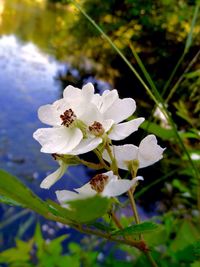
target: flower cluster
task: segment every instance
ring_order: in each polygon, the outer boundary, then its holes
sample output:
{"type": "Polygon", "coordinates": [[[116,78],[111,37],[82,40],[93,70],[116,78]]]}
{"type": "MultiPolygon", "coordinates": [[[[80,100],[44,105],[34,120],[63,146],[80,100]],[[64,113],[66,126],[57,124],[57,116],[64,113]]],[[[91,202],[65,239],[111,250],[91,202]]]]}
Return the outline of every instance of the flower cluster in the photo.
{"type": "Polygon", "coordinates": [[[41,184],[41,188],[48,188],[61,178],[69,165],[72,165],[71,160],[80,165],[81,159],[77,156],[92,151],[94,151],[101,159],[102,169],[106,167],[108,171],[97,175],[82,187],[75,189],[75,192],[65,190],[56,192],[59,201],[64,204],[66,201],[88,197],[97,194],[109,197],[114,197],[122,194],[133,188],[142,177],[132,177],[132,180],[122,179],[117,175],[119,168],[130,171],[134,169],[136,175],[137,168],[142,168],[150,165],[161,159],[164,149],[157,145],[157,141],[155,135],[149,135],[143,139],[138,147],[131,144],[120,146],[112,146],[112,140],[118,141],[124,139],[137,130],[140,125],[145,119],[141,117],[136,119],[126,120],[136,111],[136,102],[131,98],[120,99],[117,90],[107,90],[101,95],[94,92],[94,88],[92,84],[88,83],[81,89],[71,86],[67,86],[63,93],[63,98],[51,104],[41,106],[38,111],[39,120],[51,127],[38,129],[32,136],[41,144],[41,152],[53,154],[60,167],[56,171],[45,178],[41,184]]]}

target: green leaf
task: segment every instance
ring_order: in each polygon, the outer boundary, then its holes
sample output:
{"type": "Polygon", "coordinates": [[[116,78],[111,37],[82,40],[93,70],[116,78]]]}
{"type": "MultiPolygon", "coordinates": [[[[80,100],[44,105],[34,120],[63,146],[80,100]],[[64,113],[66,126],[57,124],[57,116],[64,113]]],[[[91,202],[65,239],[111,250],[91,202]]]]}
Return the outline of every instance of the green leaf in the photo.
{"type": "Polygon", "coordinates": [[[188,73],[187,72],[184,76],[187,78],[195,78],[200,76],[200,71],[198,68],[198,70],[188,73]]]}
{"type": "Polygon", "coordinates": [[[145,130],[148,129],[149,134],[150,133],[154,134],[159,137],[163,140],[168,140],[172,138],[175,138],[174,131],[171,129],[166,129],[162,127],[155,123],[151,122],[150,123],[147,119],[146,121],[144,121],[140,127],[145,130]],[[148,125],[148,128],[147,127],[148,125]]]}
{"type": "Polygon", "coordinates": [[[10,174],[3,170],[0,170],[0,191],[1,199],[8,199],[13,203],[18,203],[24,207],[26,207],[46,217],[49,212],[49,209],[47,204],[38,197],[27,187],[14,176],[10,174]]]}
{"type": "Polygon", "coordinates": [[[96,196],[90,198],[79,200],[72,201],[65,203],[69,205],[69,207],[68,208],[64,208],[59,205],[56,203],[48,199],[48,203],[55,209],[51,211],[55,213],[55,214],[66,219],[71,221],[72,222],[85,223],[93,221],[98,218],[102,217],[108,210],[110,207],[110,199],[96,195],[96,196]]]}
{"type": "Polygon", "coordinates": [[[148,221],[138,224],[133,225],[128,227],[121,230],[116,231],[112,234],[115,235],[121,235],[125,236],[128,235],[132,235],[146,233],[153,231],[157,229],[158,229],[159,225],[156,224],[152,222],[148,221]]]}
{"type": "Polygon", "coordinates": [[[179,250],[183,249],[189,245],[194,243],[198,241],[200,237],[200,233],[199,232],[193,224],[188,220],[184,220],[180,227],[175,239],[174,240],[171,244],[170,247],[171,251],[175,252],[179,250]]]}
{"type": "Polygon", "coordinates": [[[18,262],[21,263],[21,267],[24,262],[28,262],[30,260],[30,256],[29,253],[31,250],[33,244],[33,240],[29,240],[28,242],[24,242],[20,240],[16,240],[16,247],[4,251],[0,253],[0,262],[3,263],[14,263],[18,262]]]}
{"type": "Polygon", "coordinates": [[[99,222],[95,222],[90,225],[93,226],[100,230],[107,232],[113,231],[115,228],[107,224],[104,224],[99,222]]]}
{"type": "Polygon", "coordinates": [[[195,243],[188,246],[183,249],[176,252],[175,256],[178,262],[185,262],[190,263],[196,261],[200,259],[200,241],[196,242],[195,243]]]}

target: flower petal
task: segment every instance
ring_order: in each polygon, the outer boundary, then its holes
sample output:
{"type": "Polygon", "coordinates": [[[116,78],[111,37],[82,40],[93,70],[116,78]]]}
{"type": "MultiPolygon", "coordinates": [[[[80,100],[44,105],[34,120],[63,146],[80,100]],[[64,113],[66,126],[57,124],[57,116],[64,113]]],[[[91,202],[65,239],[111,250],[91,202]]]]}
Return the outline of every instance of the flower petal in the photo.
{"type": "Polygon", "coordinates": [[[114,123],[118,123],[126,119],[133,114],[136,108],[136,104],[134,100],[131,98],[125,98],[123,99],[117,99],[104,113],[104,118],[107,119],[112,119],[116,122],[114,123]]]}
{"type": "Polygon", "coordinates": [[[94,95],[94,88],[93,84],[89,82],[90,83],[85,84],[82,89],[82,95],[84,99],[88,102],[90,102],[92,99],[94,95]]]}
{"type": "Polygon", "coordinates": [[[57,112],[57,111],[53,105],[49,104],[48,105],[44,105],[39,108],[38,111],[38,116],[40,120],[40,121],[44,123],[52,126],[56,126],[61,125],[61,121],[59,112],[57,112]]]}
{"type": "Polygon", "coordinates": [[[97,194],[97,192],[91,188],[91,186],[89,182],[87,183],[81,187],[79,188],[73,189],[81,195],[87,197],[93,196],[97,194]]]}
{"type": "Polygon", "coordinates": [[[78,145],[83,137],[83,135],[80,129],[74,128],[69,128],[62,126],[64,127],[54,128],[44,128],[38,129],[35,133],[34,131],[33,137],[42,145],[41,152],[47,153],[51,153],[66,154],[69,152],[78,145]]]}
{"type": "Polygon", "coordinates": [[[70,85],[66,87],[63,92],[63,97],[67,99],[68,100],[74,100],[80,97],[81,97],[81,89],[77,88],[73,86],[70,85]]]}
{"type": "Polygon", "coordinates": [[[148,135],[148,136],[144,138],[141,142],[139,146],[138,158],[139,162],[139,168],[143,168],[153,164],[163,158],[163,150],[164,152],[165,148],[163,148],[158,145],[157,144],[157,140],[155,135],[148,135]]]}
{"type": "Polygon", "coordinates": [[[143,118],[139,118],[126,122],[118,124],[115,124],[112,129],[109,135],[109,138],[112,140],[122,140],[124,139],[134,132],[138,130],[138,128],[140,125],[145,119],[143,118]]]}
{"type": "MultiPolygon", "coordinates": [[[[95,121],[100,122],[103,120],[103,116],[102,115],[94,104],[88,103],[87,102],[87,106],[86,108],[86,103],[83,103],[82,110],[83,110],[82,114],[79,115],[79,119],[81,120],[88,125],[92,125],[95,121]]],[[[81,104],[79,107],[80,110],[81,106],[81,104]]]]}
{"type": "MultiPolygon", "coordinates": [[[[113,151],[112,149],[115,158],[117,162],[119,168],[121,169],[128,170],[128,161],[135,160],[137,160],[138,156],[138,147],[131,144],[127,144],[125,145],[117,146],[113,146],[113,151]]],[[[110,158],[106,150],[105,150],[102,155],[105,160],[109,162],[111,162],[110,158]]]]}
{"type": "Polygon", "coordinates": [[[104,190],[102,194],[104,196],[111,197],[115,197],[120,195],[126,192],[137,183],[138,180],[143,180],[143,179],[140,175],[132,180],[122,179],[116,180],[112,180],[106,185],[104,190]]]}
{"type": "Polygon", "coordinates": [[[49,175],[44,179],[40,185],[41,188],[48,189],[61,178],[64,174],[67,168],[67,165],[62,161],[58,161],[60,166],[57,170],[49,175]]]}
{"type": "Polygon", "coordinates": [[[66,190],[58,190],[55,192],[58,200],[62,205],[66,207],[68,206],[65,202],[81,199],[83,197],[79,195],[79,194],[72,191],[66,190]]]}
{"type": "MultiPolygon", "coordinates": [[[[113,104],[118,98],[118,94],[117,90],[105,90],[103,93],[102,97],[101,95],[102,101],[101,106],[99,108],[100,112],[103,113],[107,111],[113,104]]],[[[107,119],[113,119],[109,117],[108,117],[107,119]]]]}
{"type": "Polygon", "coordinates": [[[71,155],[74,155],[83,154],[93,150],[101,143],[102,143],[102,139],[100,138],[98,138],[94,137],[96,138],[91,137],[93,138],[88,137],[87,139],[82,139],[80,143],[72,150],[68,153],[71,155]]]}
{"type": "Polygon", "coordinates": [[[104,120],[101,122],[103,127],[106,133],[107,132],[108,132],[114,123],[114,121],[110,119],[108,120],[104,120]]]}

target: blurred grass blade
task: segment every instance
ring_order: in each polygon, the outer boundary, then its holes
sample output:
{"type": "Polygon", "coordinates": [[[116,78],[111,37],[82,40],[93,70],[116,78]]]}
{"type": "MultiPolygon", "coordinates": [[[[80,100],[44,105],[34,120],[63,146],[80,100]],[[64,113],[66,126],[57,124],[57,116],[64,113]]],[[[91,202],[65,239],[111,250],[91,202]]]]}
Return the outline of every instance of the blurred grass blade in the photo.
{"type": "Polygon", "coordinates": [[[141,70],[149,84],[152,89],[153,92],[157,92],[157,89],[150,75],[146,69],[140,58],[134,48],[132,44],[130,43],[129,45],[132,52],[141,70]]]}
{"type": "Polygon", "coordinates": [[[182,81],[185,77],[187,75],[185,75],[191,68],[197,60],[198,59],[200,54],[200,50],[199,50],[192,59],[191,61],[182,74],[175,84],[170,91],[165,101],[166,101],[167,104],[171,98],[182,81]]]}
{"type": "Polygon", "coordinates": [[[35,215],[34,217],[33,212],[30,216],[24,223],[20,224],[20,226],[18,232],[16,236],[17,238],[21,239],[25,233],[33,224],[35,220],[35,215]]]}
{"type": "Polygon", "coordinates": [[[12,223],[16,220],[20,218],[29,213],[30,213],[30,211],[26,209],[21,211],[17,213],[16,213],[8,218],[9,219],[4,220],[0,225],[0,230],[7,226],[8,225],[12,223]]]}
{"type": "MultiPolygon", "coordinates": [[[[172,81],[179,67],[182,63],[192,43],[192,39],[194,27],[196,23],[199,10],[199,4],[197,4],[195,8],[193,18],[191,24],[189,33],[187,37],[184,50],[182,54],[174,68],[172,72],[163,89],[162,94],[164,96],[172,81]]],[[[171,95],[171,92],[170,93],[171,95]]]]}
{"type": "Polygon", "coordinates": [[[198,5],[196,5],[192,21],[189,34],[188,35],[185,46],[184,53],[187,53],[192,43],[192,40],[194,28],[197,20],[199,9],[199,3],[196,4],[198,5]]]}

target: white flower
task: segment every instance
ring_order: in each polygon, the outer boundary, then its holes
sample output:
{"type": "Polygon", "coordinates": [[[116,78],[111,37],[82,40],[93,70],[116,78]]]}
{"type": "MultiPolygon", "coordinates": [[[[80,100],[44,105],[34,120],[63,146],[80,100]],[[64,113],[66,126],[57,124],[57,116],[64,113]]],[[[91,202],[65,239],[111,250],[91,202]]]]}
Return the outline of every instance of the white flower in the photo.
{"type": "Polygon", "coordinates": [[[57,181],[63,176],[67,168],[67,164],[65,163],[61,160],[57,160],[60,166],[57,170],[49,175],[44,179],[40,185],[41,188],[48,189],[57,181]]]}
{"type": "Polygon", "coordinates": [[[94,88],[86,86],[84,86],[82,90],[69,86],[63,92],[64,98],[57,101],[52,104],[41,106],[38,111],[39,118],[42,122],[54,127],[51,128],[42,128],[33,133],[33,137],[42,145],[41,152],[47,153],[68,154],[75,155],[85,153],[94,149],[102,142],[101,135],[109,130],[114,122],[113,120],[108,119],[104,119],[102,115],[94,104],[90,101],[94,93],[94,88]]]}
{"type": "Polygon", "coordinates": [[[139,125],[144,121],[144,118],[139,118],[126,122],[122,122],[132,115],[136,108],[135,100],[128,98],[120,99],[116,90],[111,91],[107,90],[101,96],[94,93],[94,88],[92,84],[88,83],[81,89],[71,86],[67,86],[63,93],[63,98],[51,104],[41,106],[38,111],[38,117],[42,122],[53,127],[50,128],[42,128],[33,133],[33,137],[42,145],[41,152],[73,155],[82,154],[94,150],[103,140],[104,133],[107,133],[110,139],[115,140],[122,140],[138,129],[139,125]]]}
{"type": "MultiPolygon", "coordinates": [[[[135,101],[131,98],[128,98],[120,99],[117,90],[105,90],[101,97],[99,94],[95,94],[92,99],[92,103],[94,103],[97,107],[103,116],[104,119],[110,119],[114,121],[114,123],[110,131],[109,132],[109,138],[112,140],[120,140],[124,139],[130,135],[132,133],[138,130],[139,125],[144,121],[144,118],[139,118],[131,120],[127,122],[122,122],[132,115],[135,111],[136,109],[136,105],[135,101]]],[[[90,84],[86,85],[89,86],[93,86],[90,84]]]]}
{"type": "MultiPolygon", "coordinates": [[[[119,168],[121,169],[128,170],[128,166],[131,161],[138,161],[139,167],[139,168],[143,168],[153,164],[163,158],[163,151],[166,150],[158,145],[157,144],[157,140],[155,136],[156,135],[149,135],[143,139],[138,147],[134,145],[130,144],[119,146],[114,146],[110,149],[113,149],[113,153],[116,159],[119,168]]],[[[108,154],[106,150],[103,153],[103,158],[109,162],[110,162],[110,159],[108,154]]]]}
{"type": "Polygon", "coordinates": [[[56,195],[58,199],[58,200],[61,204],[65,204],[68,200],[69,201],[88,198],[97,195],[95,194],[99,194],[105,197],[115,197],[120,195],[126,192],[138,182],[136,181],[142,180],[144,179],[140,176],[137,177],[132,180],[122,179],[117,179],[119,178],[115,175],[114,175],[112,171],[107,172],[102,174],[99,174],[94,177],[87,183],[81,187],[79,188],[74,189],[76,192],[66,190],[56,191],[56,195]]]}
{"type": "Polygon", "coordinates": [[[91,83],[87,83],[82,89],[76,88],[72,86],[68,86],[64,93],[64,98],[78,99],[82,99],[86,103],[90,102],[94,104],[102,115],[104,120],[112,121],[113,123],[112,127],[109,132],[109,138],[112,140],[121,140],[125,138],[137,130],[140,125],[144,120],[144,118],[139,118],[131,120],[127,122],[122,122],[132,115],[136,109],[136,103],[132,98],[128,98],[120,99],[117,90],[105,90],[102,95],[98,94],[94,94],[94,87],[91,83]]]}

